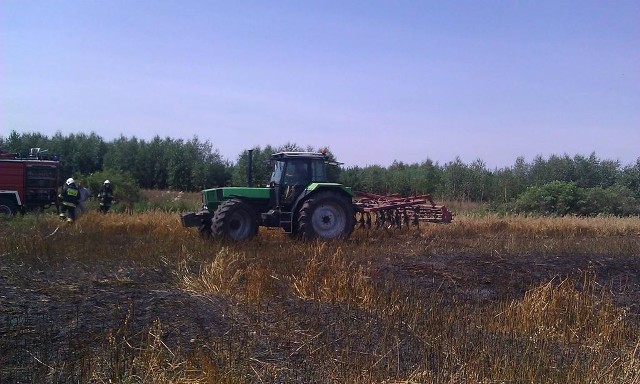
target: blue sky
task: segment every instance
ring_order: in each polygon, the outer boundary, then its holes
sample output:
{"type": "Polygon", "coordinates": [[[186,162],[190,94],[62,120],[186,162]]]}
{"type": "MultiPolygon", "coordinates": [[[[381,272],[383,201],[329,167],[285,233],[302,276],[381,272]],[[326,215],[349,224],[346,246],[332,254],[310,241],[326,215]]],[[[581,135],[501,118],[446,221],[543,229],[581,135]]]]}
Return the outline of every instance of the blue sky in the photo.
{"type": "Polygon", "coordinates": [[[379,164],[387,167],[394,160],[412,163],[431,159],[443,164],[459,157],[467,163],[481,158],[489,168],[513,165],[519,155],[530,161],[536,156],[589,154],[630,164],[640,157],[640,1],[203,1],[1,0],[0,5],[0,135],[17,132],[63,133],[94,132],[109,141],[121,135],[149,140],[154,136],[209,140],[224,158],[234,161],[245,148],[289,143],[328,147],[346,166],[379,164]]]}

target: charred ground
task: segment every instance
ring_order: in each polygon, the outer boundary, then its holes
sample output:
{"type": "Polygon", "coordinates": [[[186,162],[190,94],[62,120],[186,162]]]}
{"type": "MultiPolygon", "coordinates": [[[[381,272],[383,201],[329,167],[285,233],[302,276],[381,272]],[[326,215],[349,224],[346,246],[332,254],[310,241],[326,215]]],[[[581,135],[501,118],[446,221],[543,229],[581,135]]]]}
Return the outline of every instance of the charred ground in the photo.
{"type": "Polygon", "coordinates": [[[87,215],[71,226],[46,216],[18,218],[0,228],[0,382],[143,381],[248,381],[363,382],[378,381],[459,382],[483,380],[586,382],[598,376],[606,381],[637,380],[640,302],[640,221],[636,219],[595,219],[459,218],[449,226],[432,225],[407,230],[359,231],[348,241],[325,243],[300,242],[277,231],[263,230],[256,239],[239,245],[202,239],[179,226],[175,214],[153,212],[137,215],[87,215]],[[550,315],[526,322],[542,306],[550,315]]]}

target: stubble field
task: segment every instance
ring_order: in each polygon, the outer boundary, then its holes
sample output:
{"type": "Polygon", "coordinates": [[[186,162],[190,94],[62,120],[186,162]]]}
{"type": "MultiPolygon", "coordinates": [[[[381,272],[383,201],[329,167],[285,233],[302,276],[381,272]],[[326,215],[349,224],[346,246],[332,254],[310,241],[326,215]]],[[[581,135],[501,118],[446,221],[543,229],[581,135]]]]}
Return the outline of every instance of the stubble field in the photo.
{"type": "Polygon", "coordinates": [[[242,382],[371,382],[468,383],[474,382],[639,383],[640,377],[640,218],[546,218],[457,216],[453,224],[396,230],[356,230],[350,240],[325,243],[294,240],[279,230],[261,229],[258,237],[241,245],[199,238],[196,230],[181,228],[177,213],[151,211],[139,214],[88,212],[72,225],[60,222],[53,215],[29,215],[0,222],[0,382],[165,382],[169,383],[242,382]]]}

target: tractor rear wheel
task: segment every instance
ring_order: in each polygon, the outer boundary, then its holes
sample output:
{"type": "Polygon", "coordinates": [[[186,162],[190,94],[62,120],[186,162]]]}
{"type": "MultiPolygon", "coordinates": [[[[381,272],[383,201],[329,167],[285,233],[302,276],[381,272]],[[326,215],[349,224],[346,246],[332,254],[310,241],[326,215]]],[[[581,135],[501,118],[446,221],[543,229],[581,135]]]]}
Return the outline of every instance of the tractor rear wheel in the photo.
{"type": "Polygon", "coordinates": [[[222,203],[215,212],[211,226],[214,236],[228,239],[236,241],[243,241],[256,235],[258,231],[258,222],[256,212],[250,205],[239,199],[231,199],[222,203]]]}
{"type": "Polygon", "coordinates": [[[341,238],[345,239],[349,237],[353,230],[355,224],[353,204],[345,196],[335,191],[322,191],[312,196],[305,201],[302,206],[298,218],[298,232],[306,239],[320,238],[324,240],[340,239],[341,238]]]}

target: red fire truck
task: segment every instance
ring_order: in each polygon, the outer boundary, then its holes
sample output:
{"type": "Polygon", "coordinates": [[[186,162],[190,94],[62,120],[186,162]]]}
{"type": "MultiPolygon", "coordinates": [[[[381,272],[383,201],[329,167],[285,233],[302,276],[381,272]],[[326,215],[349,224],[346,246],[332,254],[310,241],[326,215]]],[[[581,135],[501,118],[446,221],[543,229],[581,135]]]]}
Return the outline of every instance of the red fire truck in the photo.
{"type": "Polygon", "coordinates": [[[37,210],[41,210],[57,203],[57,194],[60,184],[60,163],[57,156],[45,156],[39,148],[35,148],[30,151],[30,155],[25,157],[14,153],[0,153],[0,215],[37,210]]]}

